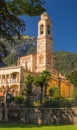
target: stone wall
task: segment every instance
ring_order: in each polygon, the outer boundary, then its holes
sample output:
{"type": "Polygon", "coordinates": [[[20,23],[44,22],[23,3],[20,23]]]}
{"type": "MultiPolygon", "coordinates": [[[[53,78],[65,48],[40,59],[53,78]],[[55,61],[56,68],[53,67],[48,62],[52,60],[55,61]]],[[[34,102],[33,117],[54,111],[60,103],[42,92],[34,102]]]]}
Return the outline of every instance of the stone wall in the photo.
{"type": "MultiPolygon", "coordinates": [[[[65,124],[77,124],[77,108],[53,108],[55,109],[49,108],[39,108],[41,109],[35,108],[28,108],[24,109],[24,108],[19,109],[21,108],[18,108],[14,109],[6,109],[5,112],[5,120],[2,121],[13,122],[20,122],[32,124],[52,124],[56,125],[65,124]]],[[[1,122],[3,118],[4,119],[3,117],[2,119],[2,112],[0,109],[0,120],[1,122]]]]}

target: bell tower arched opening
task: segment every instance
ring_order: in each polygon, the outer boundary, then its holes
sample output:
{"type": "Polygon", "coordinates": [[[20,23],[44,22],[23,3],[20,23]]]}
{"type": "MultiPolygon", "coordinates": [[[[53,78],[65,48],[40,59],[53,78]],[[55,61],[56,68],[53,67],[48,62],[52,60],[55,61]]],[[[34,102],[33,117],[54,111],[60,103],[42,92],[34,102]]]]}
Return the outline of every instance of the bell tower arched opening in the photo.
{"type": "Polygon", "coordinates": [[[50,25],[47,25],[47,34],[50,35],[51,35],[51,29],[50,25]]]}
{"type": "Polygon", "coordinates": [[[40,34],[41,36],[44,32],[44,25],[41,25],[40,28],[40,34]]]}

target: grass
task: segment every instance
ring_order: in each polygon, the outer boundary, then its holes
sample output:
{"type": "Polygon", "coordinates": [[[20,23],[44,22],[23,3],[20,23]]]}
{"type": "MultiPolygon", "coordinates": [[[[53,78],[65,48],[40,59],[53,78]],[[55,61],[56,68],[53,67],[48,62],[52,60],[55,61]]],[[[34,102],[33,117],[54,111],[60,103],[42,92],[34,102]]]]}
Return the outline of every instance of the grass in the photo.
{"type": "Polygon", "coordinates": [[[77,125],[66,125],[60,126],[56,126],[48,125],[50,126],[40,125],[33,125],[19,124],[12,124],[4,123],[6,124],[0,123],[0,130],[77,130],[77,125]]]}

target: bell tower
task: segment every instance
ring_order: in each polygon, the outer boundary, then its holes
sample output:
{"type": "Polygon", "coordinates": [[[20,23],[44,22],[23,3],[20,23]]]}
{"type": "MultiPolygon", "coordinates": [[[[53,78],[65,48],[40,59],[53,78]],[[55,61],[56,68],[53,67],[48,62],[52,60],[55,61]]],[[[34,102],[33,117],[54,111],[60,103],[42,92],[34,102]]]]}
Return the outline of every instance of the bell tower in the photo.
{"type": "Polygon", "coordinates": [[[54,65],[53,58],[54,60],[52,53],[52,41],[53,43],[52,36],[52,24],[49,17],[47,13],[45,13],[41,15],[41,18],[39,22],[38,23],[38,32],[37,47],[37,72],[42,72],[43,70],[47,70],[52,71],[54,65]]]}

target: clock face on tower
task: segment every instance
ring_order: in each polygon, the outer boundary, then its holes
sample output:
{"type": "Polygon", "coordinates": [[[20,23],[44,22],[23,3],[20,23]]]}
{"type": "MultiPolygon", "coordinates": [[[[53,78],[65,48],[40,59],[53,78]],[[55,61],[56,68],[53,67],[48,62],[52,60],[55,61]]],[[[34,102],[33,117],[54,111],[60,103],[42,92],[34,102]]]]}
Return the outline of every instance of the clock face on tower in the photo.
{"type": "Polygon", "coordinates": [[[42,43],[39,44],[39,49],[42,50],[43,50],[44,46],[44,44],[42,43]]]}

